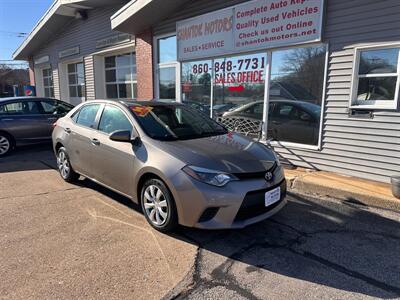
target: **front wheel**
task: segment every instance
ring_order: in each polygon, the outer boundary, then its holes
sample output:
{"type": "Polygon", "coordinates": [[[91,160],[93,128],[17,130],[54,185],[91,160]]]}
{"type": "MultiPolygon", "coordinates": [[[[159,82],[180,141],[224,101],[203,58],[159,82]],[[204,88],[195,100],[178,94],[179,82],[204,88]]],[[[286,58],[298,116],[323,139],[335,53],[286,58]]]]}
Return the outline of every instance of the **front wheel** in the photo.
{"type": "Polygon", "coordinates": [[[57,152],[57,165],[59,172],[61,176],[66,182],[70,182],[70,183],[75,181],[79,178],[79,174],[78,174],[72,169],[66,149],[64,147],[60,147],[58,151],[57,152]]]}
{"type": "Polygon", "coordinates": [[[141,203],[142,209],[147,221],[151,226],[159,231],[164,232],[169,232],[174,230],[178,226],[178,221],[175,203],[173,198],[171,194],[166,186],[161,180],[157,179],[150,179],[145,182],[142,188],[141,195],[141,203]]]}

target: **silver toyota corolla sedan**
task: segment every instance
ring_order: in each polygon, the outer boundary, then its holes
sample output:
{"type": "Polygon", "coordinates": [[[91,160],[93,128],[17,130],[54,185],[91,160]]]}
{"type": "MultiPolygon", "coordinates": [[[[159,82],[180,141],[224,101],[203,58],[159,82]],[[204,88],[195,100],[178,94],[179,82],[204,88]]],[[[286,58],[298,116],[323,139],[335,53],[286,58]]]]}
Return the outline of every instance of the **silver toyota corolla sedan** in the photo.
{"type": "Polygon", "coordinates": [[[125,196],[140,204],[147,220],[155,229],[165,232],[173,230],[178,224],[206,229],[240,228],[264,219],[276,213],[285,205],[286,183],[283,170],[275,153],[264,145],[239,134],[229,132],[222,126],[204,114],[186,105],[153,101],[139,102],[96,100],[84,103],[78,106],[65,116],[57,121],[52,137],[59,170],[63,179],[69,182],[76,180],[82,175],[125,196]]]}

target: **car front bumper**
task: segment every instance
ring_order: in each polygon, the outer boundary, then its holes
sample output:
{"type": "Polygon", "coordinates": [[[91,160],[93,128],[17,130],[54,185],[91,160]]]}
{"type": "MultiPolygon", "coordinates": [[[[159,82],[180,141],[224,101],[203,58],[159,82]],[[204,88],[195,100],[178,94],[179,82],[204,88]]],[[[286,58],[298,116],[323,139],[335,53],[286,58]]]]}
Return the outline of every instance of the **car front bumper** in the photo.
{"type": "Polygon", "coordinates": [[[275,169],[273,180],[269,182],[262,178],[233,181],[222,187],[217,187],[200,182],[192,178],[182,171],[176,174],[172,179],[172,193],[176,201],[179,219],[179,223],[185,226],[208,229],[219,229],[242,228],[254,223],[261,221],[271,216],[280,210],[286,203],[286,181],[284,177],[283,168],[280,166],[275,169]],[[266,207],[265,204],[265,193],[279,186],[281,189],[281,196],[280,200],[266,207]]]}

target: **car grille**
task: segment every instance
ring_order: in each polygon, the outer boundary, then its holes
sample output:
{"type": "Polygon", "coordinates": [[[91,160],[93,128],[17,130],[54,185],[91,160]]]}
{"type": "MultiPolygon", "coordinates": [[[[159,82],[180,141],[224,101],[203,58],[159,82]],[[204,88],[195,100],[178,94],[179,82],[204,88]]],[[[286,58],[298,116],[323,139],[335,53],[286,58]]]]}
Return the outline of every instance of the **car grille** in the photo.
{"type": "Polygon", "coordinates": [[[277,165],[275,162],[274,164],[269,170],[261,171],[263,172],[239,173],[233,173],[233,175],[237,177],[240,180],[252,179],[265,178],[265,174],[268,172],[274,172],[277,166],[277,165]]]}
{"type": "Polygon", "coordinates": [[[270,188],[261,190],[253,191],[247,193],[237,214],[234,221],[241,221],[255,217],[266,213],[272,210],[276,207],[280,205],[286,195],[286,182],[284,179],[281,183],[274,186],[270,188]],[[280,186],[281,190],[281,199],[269,206],[265,207],[265,193],[277,187],[280,186]]]}

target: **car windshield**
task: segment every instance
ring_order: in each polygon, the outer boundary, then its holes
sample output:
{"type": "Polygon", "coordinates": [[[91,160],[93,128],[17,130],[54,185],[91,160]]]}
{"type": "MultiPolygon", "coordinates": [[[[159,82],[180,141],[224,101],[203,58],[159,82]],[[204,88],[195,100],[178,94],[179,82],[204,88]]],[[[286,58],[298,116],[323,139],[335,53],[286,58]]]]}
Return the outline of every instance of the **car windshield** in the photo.
{"type": "Polygon", "coordinates": [[[184,105],[161,105],[133,105],[129,107],[135,117],[143,130],[152,138],[159,140],[178,140],[193,139],[218,135],[227,133],[226,129],[205,115],[196,110],[184,105]]]}

